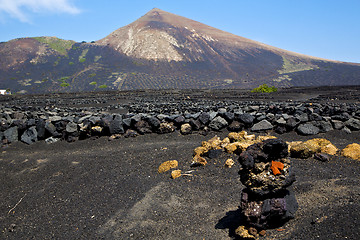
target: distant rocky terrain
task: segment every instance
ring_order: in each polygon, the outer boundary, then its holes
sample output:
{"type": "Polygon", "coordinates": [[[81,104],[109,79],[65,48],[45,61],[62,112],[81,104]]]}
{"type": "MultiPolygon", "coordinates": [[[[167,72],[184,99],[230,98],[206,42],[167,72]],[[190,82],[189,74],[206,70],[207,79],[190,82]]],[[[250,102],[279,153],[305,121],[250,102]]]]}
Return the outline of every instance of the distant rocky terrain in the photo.
{"type": "Polygon", "coordinates": [[[302,86],[319,86],[358,85],[360,81],[360,64],[335,61],[313,57],[291,52],[228,33],[189,19],[157,9],[153,9],[133,23],[118,29],[102,39],[90,42],[76,42],[55,37],[32,37],[16,39],[0,43],[0,89],[9,89],[14,93],[44,93],[113,90],[158,89],[187,89],[252,88],[265,83],[279,87],[302,86]]]}
{"type": "Polygon", "coordinates": [[[1,125],[0,138],[4,144],[20,141],[31,144],[39,140],[56,141],[61,139],[71,142],[92,137],[107,136],[114,138],[122,136],[128,137],[151,133],[167,133],[178,131],[185,135],[195,132],[206,135],[209,131],[220,131],[224,129],[237,132],[244,130],[255,132],[261,132],[274,131],[281,134],[293,131],[301,135],[314,135],[335,130],[339,130],[348,133],[360,130],[360,104],[356,88],[343,87],[343,91],[339,93],[339,88],[326,88],[286,89],[277,93],[267,94],[256,94],[241,90],[215,91],[199,91],[195,93],[188,91],[103,92],[97,93],[47,95],[21,96],[3,96],[0,100],[1,113],[0,117],[1,125]],[[339,100],[331,91],[337,91],[340,96],[347,96],[346,100],[339,100]],[[331,100],[327,100],[325,96],[332,96],[331,100]],[[301,96],[301,92],[307,93],[301,96]],[[219,95],[225,98],[219,99],[219,95]]]}

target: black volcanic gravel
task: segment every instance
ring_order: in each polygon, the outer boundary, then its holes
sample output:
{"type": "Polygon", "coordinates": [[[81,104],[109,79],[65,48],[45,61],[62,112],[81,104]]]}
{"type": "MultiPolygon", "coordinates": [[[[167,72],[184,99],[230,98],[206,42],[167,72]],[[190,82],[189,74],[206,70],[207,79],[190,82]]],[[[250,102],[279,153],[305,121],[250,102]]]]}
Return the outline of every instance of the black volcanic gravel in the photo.
{"type": "MultiPolygon", "coordinates": [[[[206,136],[198,135],[201,131],[186,135],[180,134],[179,130],[166,134],[148,134],[132,138],[122,136],[110,142],[107,137],[93,137],[73,142],[59,141],[50,145],[41,140],[29,145],[19,141],[3,145],[0,160],[1,197],[0,213],[0,239],[235,239],[234,230],[241,222],[239,209],[240,195],[243,188],[238,176],[240,166],[236,164],[230,169],[223,168],[224,158],[212,159],[206,167],[190,168],[194,148],[200,146],[201,142],[217,135],[223,138],[229,133],[225,128],[218,131],[209,130],[206,136]],[[170,173],[159,174],[156,169],[163,161],[178,159],[180,169],[184,171],[193,170],[191,175],[170,180],[170,173]]],[[[136,111],[149,114],[161,107],[182,109],[189,114],[197,114],[200,104],[212,111],[222,112],[221,108],[226,108],[226,112],[232,112],[240,105],[257,108],[260,104],[279,106],[284,110],[287,104],[294,104],[301,113],[306,112],[308,108],[321,109],[331,114],[348,112],[352,118],[357,119],[359,100],[356,96],[356,88],[319,88],[303,89],[283,90],[274,95],[252,95],[243,90],[183,91],[149,91],[109,93],[61,94],[52,96],[0,97],[2,109],[10,108],[30,115],[41,109],[57,113],[86,111],[94,113],[109,112],[120,115],[124,118],[131,112],[136,115],[136,111]],[[193,110],[185,106],[196,106],[193,110]]],[[[311,159],[291,159],[297,178],[291,188],[295,192],[299,207],[295,218],[279,229],[268,230],[265,239],[358,239],[360,199],[360,161],[333,155],[327,162],[311,159]]],[[[260,134],[270,133],[286,141],[306,140],[317,137],[325,138],[341,149],[353,142],[360,143],[360,131],[352,129],[350,135],[339,128],[309,136],[302,136],[291,130],[280,135],[272,130],[260,134]]],[[[24,131],[30,126],[18,124],[24,131]]],[[[307,117],[314,117],[313,113],[307,113],[307,117]]],[[[65,128],[61,124],[53,127],[65,128]]],[[[163,114],[173,114],[164,110],[163,114]]],[[[271,110],[276,114],[277,108],[271,110]]]]}

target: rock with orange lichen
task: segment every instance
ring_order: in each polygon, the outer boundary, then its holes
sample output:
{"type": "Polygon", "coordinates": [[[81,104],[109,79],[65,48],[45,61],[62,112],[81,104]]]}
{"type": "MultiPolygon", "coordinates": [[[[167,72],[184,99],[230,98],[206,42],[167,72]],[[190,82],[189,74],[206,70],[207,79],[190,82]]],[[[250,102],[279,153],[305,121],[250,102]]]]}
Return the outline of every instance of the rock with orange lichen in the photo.
{"type": "Polygon", "coordinates": [[[277,137],[271,136],[260,136],[255,139],[255,135],[248,135],[246,131],[242,131],[240,132],[230,132],[227,137],[225,137],[222,141],[219,136],[215,136],[207,141],[202,142],[201,146],[194,149],[192,166],[206,165],[206,159],[203,157],[207,156],[207,153],[212,150],[218,150],[222,149],[226,152],[230,154],[239,154],[245,151],[250,145],[270,139],[274,139],[277,137]]]}
{"type": "Polygon", "coordinates": [[[220,137],[216,136],[207,141],[203,141],[201,146],[207,149],[208,150],[212,150],[221,149],[221,145],[222,141],[221,142],[220,137]]]}
{"type": "MultiPolygon", "coordinates": [[[[262,142],[256,143],[248,147],[245,151],[240,154],[239,160],[241,167],[239,173],[241,182],[247,187],[242,192],[240,206],[242,214],[248,225],[257,228],[264,229],[273,227],[278,224],[282,224],[290,219],[294,218],[294,215],[298,207],[295,195],[286,189],[289,186],[295,181],[295,175],[291,169],[287,143],[279,139],[269,139],[262,142]]],[[[244,228],[240,228],[243,237],[249,238],[248,233],[244,228]]]]}
{"type": "Polygon", "coordinates": [[[247,228],[246,230],[246,227],[242,225],[243,226],[239,226],[235,231],[235,234],[239,236],[242,239],[256,239],[256,237],[250,234],[248,230],[247,228]]]}
{"type": "Polygon", "coordinates": [[[275,161],[272,161],[271,165],[271,169],[274,175],[278,175],[281,174],[282,169],[283,171],[284,165],[282,162],[275,161]]]}
{"type": "Polygon", "coordinates": [[[227,153],[234,153],[238,148],[237,144],[235,143],[231,143],[227,145],[224,147],[224,148],[227,153]]]}
{"type": "Polygon", "coordinates": [[[202,147],[198,147],[194,149],[194,154],[193,154],[194,156],[197,155],[201,156],[205,154],[209,149],[205,147],[201,146],[202,147]]]}
{"type": "Polygon", "coordinates": [[[172,168],[174,168],[178,167],[178,161],[176,160],[172,160],[164,162],[159,166],[158,171],[160,173],[162,173],[168,171],[172,168]]]}
{"type": "Polygon", "coordinates": [[[196,166],[204,166],[208,163],[207,162],[205,158],[200,156],[201,155],[195,155],[193,158],[193,163],[192,161],[191,166],[195,167],[196,166]]]}
{"type": "Polygon", "coordinates": [[[288,146],[284,141],[277,139],[270,139],[263,142],[257,143],[250,146],[243,152],[239,155],[239,161],[242,166],[239,173],[241,182],[254,193],[260,195],[264,195],[277,192],[291,185],[295,180],[295,176],[290,166],[290,160],[288,157],[288,146]]]}
{"type": "Polygon", "coordinates": [[[227,136],[226,138],[224,138],[221,142],[220,146],[221,148],[225,148],[229,143],[230,145],[230,140],[227,136]]]}
{"type": "Polygon", "coordinates": [[[173,170],[171,173],[171,178],[173,179],[177,178],[181,176],[181,170],[173,170]]]}
{"type": "Polygon", "coordinates": [[[319,153],[325,153],[329,155],[335,155],[338,151],[338,149],[329,141],[325,139],[318,138],[314,138],[309,140],[305,142],[303,142],[291,144],[290,152],[292,157],[300,158],[304,158],[305,159],[313,156],[314,154],[319,153]]]}
{"type": "Polygon", "coordinates": [[[346,157],[351,158],[355,160],[360,160],[360,144],[355,143],[347,145],[341,152],[341,155],[346,157]]]}
{"type": "Polygon", "coordinates": [[[274,136],[268,135],[266,136],[258,136],[256,139],[257,142],[262,142],[269,139],[276,139],[276,137],[274,136]]]}
{"type": "Polygon", "coordinates": [[[244,131],[240,132],[230,132],[228,135],[228,137],[232,143],[233,142],[241,141],[245,140],[244,136],[248,134],[244,131]]]}

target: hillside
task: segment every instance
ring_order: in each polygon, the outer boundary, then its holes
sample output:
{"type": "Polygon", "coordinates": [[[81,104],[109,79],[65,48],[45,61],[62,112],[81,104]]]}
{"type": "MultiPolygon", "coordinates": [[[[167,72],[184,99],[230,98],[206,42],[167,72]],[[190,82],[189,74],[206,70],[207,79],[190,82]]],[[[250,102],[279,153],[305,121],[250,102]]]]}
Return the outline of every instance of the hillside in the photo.
{"type": "Polygon", "coordinates": [[[235,35],[180,16],[157,9],[153,9],[142,17],[127,26],[118,29],[102,39],[91,43],[78,43],[53,37],[40,37],[16,39],[0,44],[0,90],[9,88],[14,92],[38,93],[63,91],[68,92],[117,89],[121,90],[142,89],[159,89],[176,88],[180,89],[227,88],[251,88],[265,83],[279,87],[302,86],[315,86],[358,85],[360,81],[360,64],[347,63],[317,58],[287,51],[235,35]]]}

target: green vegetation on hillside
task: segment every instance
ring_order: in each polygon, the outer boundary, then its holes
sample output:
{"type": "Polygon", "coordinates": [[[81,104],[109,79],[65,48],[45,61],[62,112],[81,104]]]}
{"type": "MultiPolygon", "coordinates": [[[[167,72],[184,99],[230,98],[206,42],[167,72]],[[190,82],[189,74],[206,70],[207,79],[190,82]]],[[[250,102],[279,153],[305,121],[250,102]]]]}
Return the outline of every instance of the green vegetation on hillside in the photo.
{"type": "Polygon", "coordinates": [[[283,61],[283,68],[280,70],[278,70],[279,75],[280,74],[292,73],[295,72],[312,70],[319,67],[310,63],[307,63],[286,58],[283,56],[282,55],[283,61]]]}
{"type": "Polygon", "coordinates": [[[94,58],[94,62],[96,62],[102,58],[102,56],[95,56],[94,58]]]}
{"type": "Polygon", "coordinates": [[[65,82],[64,82],[59,85],[62,87],[66,87],[70,86],[70,84],[65,82]]]}
{"type": "Polygon", "coordinates": [[[79,62],[82,63],[86,61],[86,57],[85,59],[87,52],[88,54],[89,49],[84,49],[79,57],[79,62]]]}
{"type": "Polygon", "coordinates": [[[271,87],[270,88],[267,84],[263,84],[259,86],[260,87],[255,88],[252,90],[250,91],[253,93],[266,93],[277,92],[277,88],[273,86],[271,87]]]}
{"type": "Polygon", "coordinates": [[[97,88],[103,88],[101,89],[106,88],[107,88],[107,85],[103,84],[105,85],[101,85],[97,88]]]}
{"type": "Polygon", "coordinates": [[[33,39],[34,39],[42,43],[43,43],[47,44],[50,48],[58,52],[63,55],[67,55],[67,51],[75,44],[75,41],[67,40],[60,39],[55,37],[33,37],[33,39]]]}
{"type": "Polygon", "coordinates": [[[63,77],[57,80],[63,82],[69,79],[69,77],[67,76],[65,77],[63,77]]]}

